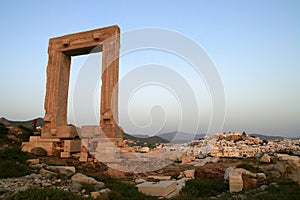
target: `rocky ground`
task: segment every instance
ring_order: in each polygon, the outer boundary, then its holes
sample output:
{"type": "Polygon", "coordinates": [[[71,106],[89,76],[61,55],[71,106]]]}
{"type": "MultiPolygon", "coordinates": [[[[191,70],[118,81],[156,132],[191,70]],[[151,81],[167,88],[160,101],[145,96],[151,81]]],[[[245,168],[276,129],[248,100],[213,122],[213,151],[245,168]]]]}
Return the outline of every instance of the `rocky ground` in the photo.
{"type": "MultiPolygon", "coordinates": [[[[110,199],[112,194],[121,191],[116,191],[110,186],[106,180],[114,177],[121,181],[134,186],[149,181],[159,182],[159,181],[173,179],[180,187],[180,191],[183,187],[182,193],[176,193],[177,197],[173,195],[173,199],[191,199],[192,197],[196,199],[259,199],[261,195],[267,194],[274,190],[281,190],[284,184],[291,182],[295,182],[299,183],[300,177],[299,167],[299,157],[293,157],[286,155],[275,155],[265,155],[260,158],[251,158],[237,159],[208,157],[203,159],[196,159],[188,162],[180,163],[173,163],[168,166],[154,172],[140,173],[127,173],[110,168],[101,163],[90,160],[87,162],[80,162],[74,158],[65,158],[42,156],[34,156],[26,161],[26,165],[31,169],[29,174],[21,177],[0,179],[0,199],[11,199],[14,195],[20,191],[24,191],[30,188],[51,188],[70,192],[84,198],[101,199],[110,199]],[[231,192],[229,172],[235,171],[242,177],[242,181],[239,186],[241,190],[237,192],[231,192]],[[219,191],[212,192],[206,191],[205,187],[214,187],[211,183],[216,183],[222,185],[219,191]],[[207,186],[203,185],[203,180],[209,183],[207,186]],[[204,196],[200,193],[204,190],[204,196]]],[[[11,136],[8,140],[3,137],[0,141],[0,150],[9,149],[12,143],[11,136]]],[[[21,135],[22,129],[14,128],[12,132],[17,138],[16,143],[23,139],[17,136],[21,135]]],[[[120,193],[118,198],[122,198],[122,193],[120,193]]],[[[144,199],[141,195],[138,199],[144,199]]],[[[21,161],[15,160],[16,164],[21,161]]],[[[298,185],[295,189],[299,190],[298,185]]]]}

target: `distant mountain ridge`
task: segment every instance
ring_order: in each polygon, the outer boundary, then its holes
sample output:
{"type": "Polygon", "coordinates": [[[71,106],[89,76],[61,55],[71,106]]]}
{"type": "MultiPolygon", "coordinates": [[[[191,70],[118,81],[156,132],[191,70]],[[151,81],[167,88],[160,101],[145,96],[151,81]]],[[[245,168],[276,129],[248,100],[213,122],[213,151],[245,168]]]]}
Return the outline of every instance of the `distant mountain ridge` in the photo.
{"type": "Polygon", "coordinates": [[[169,143],[169,141],[165,139],[158,136],[154,136],[148,137],[150,136],[142,137],[137,137],[137,136],[126,133],[123,134],[123,139],[129,139],[136,142],[140,144],[146,143],[152,145],[156,144],[157,143],[169,143]]]}
{"type": "Polygon", "coordinates": [[[266,135],[258,134],[248,134],[251,136],[258,137],[263,140],[276,140],[291,139],[300,139],[300,137],[291,137],[275,136],[266,135]]]}
{"type": "MultiPolygon", "coordinates": [[[[193,134],[177,131],[172,131],[174,132],[162,133],[154,136],[140,135],[135,135],[127,133],[124,133],[124,139],[129,139],[141,142],[146,142],[151,144],[158,143],[184,143],[197,139],[201,139],[207,135],[205,134],[193,134]]],[[[15,121],[9,120],[3,117],[1,118],[0,119],[0,123],[6,126],[23,126],[27,128],[32,128],[32,121],[35,119],[24,121],[15,121]]],[[[300,139],[300,137],[292,137],[274,136],[259,134],[254,133],[252,134],[248,134],[248,135],[256,137],[258,137],[263,140],[282,140],[286,138],[295,139],[300,139]]],[[[44,126],[44,122],[43,118],[36,118],[37,120],[37,126],[41,126],[42,127],[44,126]]]]}
{"type": "Polygon", "coordinates": [[[177,131],[173,131],[175,132],[163,133],[156,136],[158,136],[166,140],[167,140],[172,143],[183,143],[188,142],[192,140],[204,138],[205,134],[191,134],[177,131]]]}
{"type": "MultiPolygon", "coordinates": [[[[0,119],[0,123],[6,126],[22,126],[27,128],[31,128],[33,127],[32,122],[35,119],[24,121],[15,121],[9,120],[3,117],[1,118],[0,119]]],[[[43,118],[36,118],[37,120],[37,125],[36,123],[37,128],[39,126],[43,127],[44,126],[44,122],[43,118]]]]}

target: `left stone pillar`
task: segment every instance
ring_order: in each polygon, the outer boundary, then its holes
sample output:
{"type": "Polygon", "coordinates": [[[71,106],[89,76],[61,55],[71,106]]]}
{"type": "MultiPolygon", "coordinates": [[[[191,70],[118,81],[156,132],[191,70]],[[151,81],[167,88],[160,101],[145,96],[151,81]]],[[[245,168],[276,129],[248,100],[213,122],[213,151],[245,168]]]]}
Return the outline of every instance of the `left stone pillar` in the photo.
{"type": "Polygon", "coordinates": [[[45,111],[45,118],[44,116],[45,125],[42,131],[42,137],[72,138],[77,135],[75,127],[67,125],[67,117],[68,97],[69,81],[70,71],[71,57],[63,52],[53,49],[52,48],[52,42],[50,38],[48,52],[49,56],[47,70],[47,79],[46,88],[45,105],[44,103],[45,111]]]}

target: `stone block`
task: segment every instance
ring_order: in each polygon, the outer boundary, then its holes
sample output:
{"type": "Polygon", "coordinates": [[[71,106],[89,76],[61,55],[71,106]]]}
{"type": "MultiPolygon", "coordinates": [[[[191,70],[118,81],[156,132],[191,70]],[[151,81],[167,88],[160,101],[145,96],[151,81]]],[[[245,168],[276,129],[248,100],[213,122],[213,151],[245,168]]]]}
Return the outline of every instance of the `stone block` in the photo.
{"type": "Polygon", "coordinates": [[[61,152],[60,155],[61,158],[70,158],[71,157],[71,153],[69,152],[61,152]]]}
{"type": "Polygon", "coordinates": [[[242,191],[243,187],[243,180],[241,175],[234,171],[233,171],[229,173],[229,189],[231,193],[234,192],[238,192],[242,191]]]}
{"type": "Polygon", "coordinates": [[[82,162],[87,162],[88,157],[88,153],[86,152],[80,152],[80,156],[79,161],[82,162]]]}
{"type": "Polygon", "coordinates": [[[77,133],[76,127],[72,126],[58,126],[57,129],[57,134],[59,138],[74,138],[79,135],[77,133]]]}
{"type": "Polygon", "coordinates": [[[67,152],[79,152],[81,149],[81,140],[64,140],[64,151],[67,152]]]}
{"type": "Polygon", "coordinates": [[[195,178],[195,169],[191,170],[186,170],[183,172],[186,178],[195,178]]]}
{"type": "Polygon", "coordinates": [[[143,193],[147,195],[154,196],[159,196],[164,197],[168,195],[177,189],[177,181],[161,181],[156,183],[154,182],[145,182],[138,185],[137,184],[138,190],[138,191],[143,193]]]}
{"type": "Polygon", "coordinates": [[[38,142],[38,138],[41,136],[30,136],[29,141],[31,143],[38,142]]]}

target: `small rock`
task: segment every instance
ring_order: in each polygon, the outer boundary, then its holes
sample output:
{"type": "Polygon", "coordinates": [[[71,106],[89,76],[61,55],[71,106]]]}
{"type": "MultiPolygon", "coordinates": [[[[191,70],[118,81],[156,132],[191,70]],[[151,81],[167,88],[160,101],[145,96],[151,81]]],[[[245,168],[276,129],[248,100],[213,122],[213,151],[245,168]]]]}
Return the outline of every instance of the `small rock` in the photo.
{"type": "Polygon", "coordinates": [[[47,156],[47,151],[41,147],[35,147],[31,149],[31,153],[36,156],[47,156]]]}
{"type": "Polygon", "coordinates": [[[267,154],[265,154],[261,157],[260,162],[263,163],[270,163],[271,161],[271,157],[267,154]]]}
{"type": "Polygon", "coordinates": [[[259,190],[264,191],[269,187],[266,185],[261,185],[259,188],[259,190]]]}
{"type": "Polygon", "coordinates": [[[42,187],[51,187],[53,185],[50,183],[44,182],[46,183],[42,183],[42,187]]]}
{"type": "Polygon", "coordinates": [[[136,180],[135,178],[135,183],[138,184],[145,182],[146,180],[141,178],[137,178],[136,180]]]}
{"type": "Polygon", "coordinates": [[[43,165],[41,164],[37,164],[33,165],[31,165],[29,166],[33,169],[42,169],[43,167],[43,165]]]}
{"type": "Polygon", "coordinates": [[[278,183],[274,182],[269,185],[270,186],[278,188],[279,187],[278,183]]]}
{"type": "Polygon", "coordinates": [[[42,177],[42,175],[40,174],[36,174],[32,173],[34,174],[30,174],[30,178],[34,180],[39,179],[43,178],[42,177]]]}
{"type": "Polygon", "coordinates": [[[101,190],[100,189],[100,193],[111,193],[111,190],[109,188],[106,188],[101,190]]]}
{"type": "Polygon", "coordinates": [[[29,159],[25,161],[30,165],[35,165],[39,164],[39,159],[29,159]]]}
{"type": "Polygon", "coordinates": [[[83,185],[78,182],[75,182],[75,181],[71,183],[70,186],[71,190],[77,191],[81,191],[83,186],[81,186],[83,185]]]}
{"type": "Polygon", "coordinates": [[[106,189],[103,189],[99,191],[100,195],[100,198],[104,200],[109,200],[109,195],[111,192],[112,191],[108,188],[104,188],[106,189]]]}
{"type": "Polygon", "coordinates": [[[100,197],[100,193],[98,191],[96,192],[91,192],[90,195],[92,198],[96,199],[100,197]]]}
{"type": "Polygon", "coordinates": [[[242,200],[246,200],[248,198],[247,195],[243,194],[239,194],[238,197],[238,199],[242,200]]]}
{"type": "Polygon", "coordinates": [[[258,173],[256,174],[257,176],[258,181],[262,181],[266,180],[266,175],[263,173],[258,173]]]}

